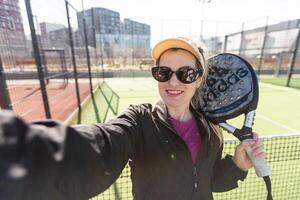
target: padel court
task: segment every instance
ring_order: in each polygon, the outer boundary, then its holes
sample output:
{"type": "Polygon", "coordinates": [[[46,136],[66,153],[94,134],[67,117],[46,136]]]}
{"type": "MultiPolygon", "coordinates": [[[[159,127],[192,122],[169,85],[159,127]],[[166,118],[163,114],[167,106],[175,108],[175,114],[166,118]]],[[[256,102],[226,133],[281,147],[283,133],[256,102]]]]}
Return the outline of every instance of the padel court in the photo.
{"type": "MultiPolygon", "coordinates": [[[[300,102],[300,91],[296,89],[273,85],[272,84],[260,83],[259,103],[254,124],[254,131],[260,134],[264,139],[264,145],[267,152],[267,161],[270,165],[273,171],[272,177],[271,175],[273,199],[300,199],[300,194],[297,193],[300,189],[300,171],[299,167],[300,161],[300,125],[299,121],[300,117],[300,102]]],[[[123,111],[131,104],[148,103],[154,104],[158,98],[157,83],[151,78],[123,78],[113,79],[107,79],[98,88],[94,94],[94,100],[88,100],[82,110],[81,119],[81,123],[94,123],[107,121],[123,111]]],[[[255,200],[260,199],[265,199],[266,195],[266,191],[264,183],[262,179],[257,177],[253,169],[249,173],[245,181],[240,183],[239,188],[226,193],[214,193],[215,199],[251,199],[255,200]]],[[[107,191],[100,195],[93,198],[93,200],[112,199],[132,199],[131,191],[130,170],[127,166],[123,171],[116,184],[112,185],[107,191]]],[[[225,142],[224,154],[228,153],[231,154],[238,142],[231,135],[224,132],[225,142]]],[[[237,126],[242,123],[241,119],[236,119],[231,122],[237,126]]]]}

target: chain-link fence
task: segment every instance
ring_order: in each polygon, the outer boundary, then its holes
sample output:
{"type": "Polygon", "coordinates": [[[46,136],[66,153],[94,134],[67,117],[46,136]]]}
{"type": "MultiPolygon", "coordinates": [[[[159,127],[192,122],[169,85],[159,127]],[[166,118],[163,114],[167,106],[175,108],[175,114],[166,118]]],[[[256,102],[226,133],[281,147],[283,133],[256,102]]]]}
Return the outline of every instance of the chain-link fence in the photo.
{"type": "MultiPolygon", "coordinates": [[[[96,49],[89,45],[94,41],[89,41],[90,38],[86,37],[86,26],[78,27],[78,21],[77,20],[79,11],[68,1],[56,1],[50,2],[46,1],[26,0],[22,1],[4,2],[6,8],[12,9],[6,14],[1,13],[0,42],[0,63],[1,81],[0,96],[1,108],[7,109],[11,109],[25,119],[29,121],[40,119],[50,118],[60,120],[65,120],[76,110],[80,111],[82,102],[89,96],[93,94],[93,87],[101,81],[98,77],[100,76],[99,67],[97,63],[96,49]],[[25,16],[21,16],[20,7],[26,8],[25,16]],[[39,10],[48,11],[45,13],[38,12],[39,10]],[[26,36],[27,32],[31,34],[26,36]]],[[[84,16],[80,20],[85,20],[84,16]]]]}
{"type": "Polygon", "coordinates": [[[268,21],[265,22],[265,25],[247,30],[246,24],[243,25],[241,31],[229,34],[222,37],[216,37],[205,40],[209,48],[212,53],[229,52],[240,55],[247,59],[256,69],[258,76],[263,75],[272,75],[270,79],[263,80],[272,83],[300,88],[299,76],[297,76],[300,72],[300,54],[299,50],[300,44],[300,20],[298,19],[275,24],[268,24],[268,21]]]}

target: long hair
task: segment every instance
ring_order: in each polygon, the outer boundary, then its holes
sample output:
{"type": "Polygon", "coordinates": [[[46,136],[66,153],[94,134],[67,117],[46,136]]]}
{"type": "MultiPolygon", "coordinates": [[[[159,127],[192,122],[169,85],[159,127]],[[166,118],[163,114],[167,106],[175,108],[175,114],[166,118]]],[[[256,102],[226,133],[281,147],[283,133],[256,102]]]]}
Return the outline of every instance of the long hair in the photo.
{"type": "MultiPolygon", "coordinates": [[[[208,73],[208,68],[205,62],[204,50],[202,48],[198,47],[198,49],[202,56],[204,61],[204,63],[201,63],[194,55],[195,60],[196,64],[195,62],[197,68],[201,68],[203,69],[203,73],[201,77],[200,83],[197,88],[196,91],[191,100],[191,105],[193,108],[197,113],[199,119],[197,120],[201,120],[205,129],[208,131],[209,137],[211,134],[211,129],[214,135],[215,133],[217,137],[218,137],[220,145],[221,146],[223,142],[223,136],[222,131],[218,126],[214,124],[205,117],[199,110],[199,94],[200,90],[203,86],[205,84],[208,73]]],[[[183,50],[185,49],[175,48],[171,48],[166,51],[172,50],[171,51],[183,50]]],[[[161,56],[156,60],[155,65],[159,65],[160,59],[161,56]]],[[[163,55],[163,54],[164,53],[160,54],[163,55]]]]}
{"type": "Polygon", "coordinates": [[[203,67],[202,65],[198,59],[196,59],[196,66],[197,68],[201,68],[203,69],[203,73],[199,84],[191,100],[191,105],[198,115],[200,120],[202,121],[203,125],[210,135],[211,133],[210,129],[211,130],[212,128],[213,133],[218,137],[220,145],[221,146],[223,142],[223,136],[222,131],[219,126],[214,124],[209,120],[205,117],[201,111],[199,111],[200,107],[199,101],[200,95],[200,91],[201,89],[204,85],[206,81],[208,74],[209,69],[208,68],[205,61],[204,52],[202,48],[198,47],[199,52],[200,52],[204,59],[203,67]]]}

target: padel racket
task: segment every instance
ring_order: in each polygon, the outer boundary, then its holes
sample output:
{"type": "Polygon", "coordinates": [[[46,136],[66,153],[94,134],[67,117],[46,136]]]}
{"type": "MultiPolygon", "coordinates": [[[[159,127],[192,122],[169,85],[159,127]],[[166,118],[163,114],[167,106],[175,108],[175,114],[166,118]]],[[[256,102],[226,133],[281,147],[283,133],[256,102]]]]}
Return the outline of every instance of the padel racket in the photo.
{"type": "MultiPolygon", "coordinates": [[[[241,141],[253,138],[252,129],[259,96],[258,81],[255,73],[251,65],[244,59],[236,55],[228,53],[222,53],[208,59],[207,63],[208,69],[208,75],[205,83],[199,93],[199,102],[196,106],[198,110],[206,115],[213,123],[217,124],[226,130],[231,133],[241,141]],[[243,114],[245,115],[244,122],[242,128],[237,128],[234,126],[227,123],[227,120],[232,119],[243,114]]],[[[272,199],[271,192],[271,185],[269,176],[272,174],[271,169],[267,164],[264,159],[254,158],[251,153],[250,149],[246,150],[254,166],[256,173],[259,177],[264,177],[268,192],[268,200],[272,199]]]]}

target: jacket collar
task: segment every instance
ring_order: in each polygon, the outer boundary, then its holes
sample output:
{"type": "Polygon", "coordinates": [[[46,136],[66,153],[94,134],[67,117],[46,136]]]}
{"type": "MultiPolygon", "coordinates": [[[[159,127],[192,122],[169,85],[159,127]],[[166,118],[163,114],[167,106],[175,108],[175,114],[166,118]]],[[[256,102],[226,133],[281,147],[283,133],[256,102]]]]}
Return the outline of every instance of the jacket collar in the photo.
{"type": "MultiPolygon", "coordinates": [[[[154,108],[152,112],[156,118],[157,118],[170,128],[174,129],[173,128],[171,124],[170,125],[169,114],[167,108],[167,107],[163,101],[162,100],[158,100],[155,104],[154,108]]],[[[207,127],[209,127],[208,121],[204,115],[198,112],[190,105],[190,110],[194,116],[197,120],[198,125],[199,129],[200,127],[203,128],[203,135],[201,136],[207,137],[207,135],[209,140],[211,132],[210,127],[208,130],[204,129],[204,128],[203,124],[207,124],[207,127]]]]}
{"type": "Polygon", "coordinates": [[[155,113],[156,113],[158,118],[165,122],[168,122],[168,118],[169,116],[168,112],[167,107],[163,101],[162,100],[158,100],[155,104],[153,111],[155,113]]]}

